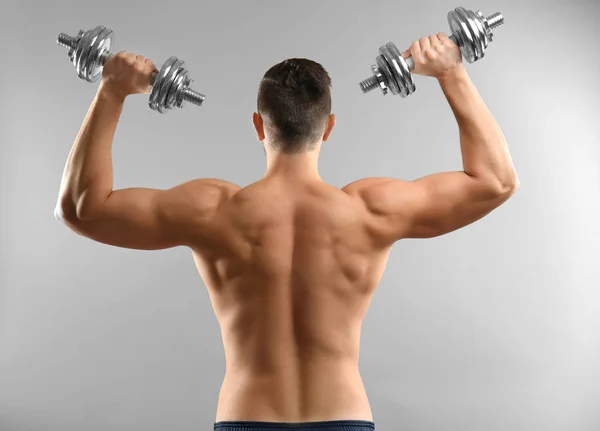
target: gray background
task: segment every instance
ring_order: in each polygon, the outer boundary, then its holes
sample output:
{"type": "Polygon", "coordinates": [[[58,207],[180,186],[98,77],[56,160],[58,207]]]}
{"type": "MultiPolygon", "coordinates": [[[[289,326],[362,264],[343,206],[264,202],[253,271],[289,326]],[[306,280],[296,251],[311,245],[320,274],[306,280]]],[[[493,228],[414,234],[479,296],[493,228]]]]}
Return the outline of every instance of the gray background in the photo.
{"type": "MultiPolygon", "coordinates": [[[[264,155],[251,123],[259,80],[270,65],[296,55],[320,61],[332,75],[334,108],[339,123],[323,149],[320,166],[324,181],[339,187],[364,176],[387,176],[408,179],[461,167],[456,122],[435,80],[417,76],[418,93],[408,99],[359,92],[358,82],[368,76],[379,46],[393,40],[403,49],[420,36],[447,30],[446,12],[462,4],[445,0],[421,2],[263,1],[118,1],[88,2],[59,0],[52,2],[3,0],[0,27],[2,39],[0,157],[0,431],[211,430],[225,362],[220,334],[206,291],[186,248],[146,253],[105,246],[75,235],[52,217],[65,160],[97,87],[79,80],[55,36],[104,24],[116,32],[115,48],[145,55],[160,65],[170,54],[185,59],[197,89],[209,95],[203,108],[190,107],[162,116],[148,108],[145,95],[127,99],[113,147],[115,188],[137,186],[167,188],[196,177],[218,177],[246,186],[260,178],[265,170],[264,155]]],[[[506,135],[522,185],[507,204],[473,226],[437,239],[403,241],[395,246],[382,282],[364,324],[360,366],[379,430],[600,430],[600,232],[599,63],[596,22],[600,17],[599,1],[481,1],[461,5],[491,14],[499,9],[507,18],[484,60],[467,68],[506,135]]]]}

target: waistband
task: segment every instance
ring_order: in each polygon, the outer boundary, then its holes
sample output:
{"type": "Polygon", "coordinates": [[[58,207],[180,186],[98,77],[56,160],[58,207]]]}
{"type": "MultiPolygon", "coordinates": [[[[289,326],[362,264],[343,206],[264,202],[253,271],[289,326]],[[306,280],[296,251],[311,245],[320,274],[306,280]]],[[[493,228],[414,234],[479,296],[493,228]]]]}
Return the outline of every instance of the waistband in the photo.
{"type": "Polygon", "coordinates": [[[234,421],[236,422],[216,422],[214,425],[214,431],[244,431],[248,430],[257,431],[272,431],[276,429],[314,431],[374,431],[375,427],[375,422],[355,420],[339,420],[337,421],[311,422],[298,423],[278,422],[234,421]]]}

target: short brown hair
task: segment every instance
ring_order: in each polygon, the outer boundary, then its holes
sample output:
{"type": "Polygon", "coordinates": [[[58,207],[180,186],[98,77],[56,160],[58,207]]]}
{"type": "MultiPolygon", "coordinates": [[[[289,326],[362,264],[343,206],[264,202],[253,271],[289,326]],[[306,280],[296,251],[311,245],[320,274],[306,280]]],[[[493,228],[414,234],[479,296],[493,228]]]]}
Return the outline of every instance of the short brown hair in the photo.
{"type": "Polygon", "coordinates": [[[303,58],[292,58],[275,65],[268,70],[261,81],[258,93],[258,113],[263,117],[265,124],[273,138],[272,146],[277,150],[287,153],[299,153],[313,150],[316,143],[321,139],[331,111],[331,80],[329,74],[319,63],[303,58]]]}

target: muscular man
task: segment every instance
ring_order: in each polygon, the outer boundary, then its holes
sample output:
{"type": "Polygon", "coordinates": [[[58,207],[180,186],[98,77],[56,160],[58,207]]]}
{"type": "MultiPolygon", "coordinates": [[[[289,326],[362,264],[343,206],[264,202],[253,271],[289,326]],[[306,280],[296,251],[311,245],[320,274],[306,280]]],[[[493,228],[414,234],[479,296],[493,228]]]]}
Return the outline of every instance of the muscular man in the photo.
{"type": "Polygon", "coordinates": [[[504,136],[466,72],[458,47],[442,33],[417,40],[403,56],[413,55],[416,74],[436,77],[458,122],[464,171],[434,174],[411,182],[388,178],[366,178],[338,189],[321,181],[317,167],[322,142],[328,139],[336,121],[331,113],[330,78],[321,65],[306,59],[288,59],[266,71],[258,92],[258,112],[252,115],[258,139],[263,143],[268,165],[264,178],[244,188],[219,179],[197,179],[166,190],[136,188],[113,190],[111,144],[126,95],[146,92],[154,65],[143,57],[121,52],[106,64],[100,86],[67,161],[55,215],[75,232],[105,244],[136,249],[154,250],[187,245],[209,292],[222,332],[226,358],[226,373],[219,396],[215,429],[276,428],[272,423],[291,423],[300,428],[374,429],[373,418],[358,368],[360,325],[382,274],[392,245],[401,238],[428,238],[446,234],[478,220],[508,200],[519,184],[504,136]]]}

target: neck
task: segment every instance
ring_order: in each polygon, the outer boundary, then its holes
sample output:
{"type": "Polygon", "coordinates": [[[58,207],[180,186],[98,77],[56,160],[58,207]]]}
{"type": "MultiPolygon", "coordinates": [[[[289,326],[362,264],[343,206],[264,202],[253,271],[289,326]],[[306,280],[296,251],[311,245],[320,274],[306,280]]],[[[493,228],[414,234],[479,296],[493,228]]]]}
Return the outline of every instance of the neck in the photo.
{"type": "Polygon", "coordinates": [[[277,152],[267,153],[267,169],[263,178],[272,178],[279,177],[287,179],[304,180],[321,180],[318,170],[318,151],[296,154],[286,154],[277,152]]]}

